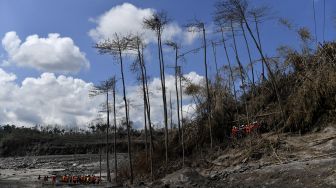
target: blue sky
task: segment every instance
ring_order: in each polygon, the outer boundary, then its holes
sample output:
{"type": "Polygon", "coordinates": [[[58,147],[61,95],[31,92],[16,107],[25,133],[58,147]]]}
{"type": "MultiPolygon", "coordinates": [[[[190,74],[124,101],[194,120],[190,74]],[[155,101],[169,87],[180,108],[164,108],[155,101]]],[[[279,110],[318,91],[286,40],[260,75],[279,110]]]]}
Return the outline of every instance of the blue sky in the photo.
{"type": "MultiPolygon", "coordinates": [[[[57,78],[61,76],[77,78],[86,83],[96,83],[113,75],[119,76],[119,67],[114,63],[114,59],[108,55],[99,55],[96,50],[92,47],[97,41],[89,34],[90,30],[96,29],[99,24],[99,18],[116,6],[120,6],[127,2],[132,5],[138,10],[166,11],[176,29],[183,29],[173,36],[181,40],[183,45],[182,52],[200,46],[199,38],[195,38],[188,44],[184,39],[183,25],[196,18],[205,22],[209,31],[207,38],[212,41],[220,37],[210,31],[213,30],[212,18],[215,0],[205,0],[201,1],[189,0],[148,0],[144,1],[134,0],[127,1],[117,0],[101,0],[97,1],[85,0],[0,0],[0,36],[2,40],[8,32],[13,31],[23,44],[28,36],[37,35],[35,39],[48,38],[49,33],[58,33],[55,40],[66,38],[73,40],[69,44],[73,51],[71,62],[77,62],[72,66],[82,66],[78,71],[75,67],[70,71],[64,72],[44,67],[37,68],[32,58],[29,66],[25,66],[26,61],[25,56],[16,57],[11,59],[8,50],[5,50],[4,43],[0,48],[0,69],[4,72],[3,76],[15,75],[16,79],[10,79],[11,84],[22,89],[23,81],[28,78],[39,79],[44,72],[52,73],[57,78]],[[78,47],[79,51],[75,52],[78,47]]],[[[307,26],[314,35],[313,8],[313,0],[251,0],[251,6],[268,5],[273,18],[265,22],[261,26],[263,48],[269,56],[277,55],[275,49],[280,45],[289,45],[296,48],[299,46],[298,39],[295,33],[278,24],[277,18],[282,17],[287,18],[298,27],[307,26]]],[[[333,40],[335,36],[335,22],[332,18],[336,16],[336,0],[326,0],[326,27],[325,40],[333,40]]],[[[186,74],[193,71],[198,75],[204,75],[202,53],[188,55],[183,69],[186,74]]],[[[149,73],[152,78],[159,77],[155,44],[151,43],[146,53],[146,60],[149,66],[149,73]]],[[[317,15],[317,38],[322,42],[323,8],[323,0],[315,0],[317,15]]],[[[8,115],[11,110],[15,114],[17,109],[22,107],[19,102],[5,108],[0,107],[4,114],[7,114],[4,122],[27,122],[25,121],[12,121],[19,115],[8,115]]],[[[133,73],[126,71],[126,84],[131,87],[137,84],[133,73]]],[[[217,46],[218,63],[222,66],[225,62],[222,46],[217,46]]],[[[164,56],[167,65],[173,63],[173,55],[170,50],[165,50],[164,56]]],[[[214,69],[212,53],[209,48],[208,58],[211,74],[214,75],[214,69]]],[[[248,62],[244,46],[238,49],[243,62],[248,62]]],[[[258,60],[258,55],[254,49],[253,58],[258,60]]],[[[28,48],[29,53],[42,53],[28,48]]],[[[35,123],[49,123],[46,119],[35,123]]],[[[167,74],[172,74],[173,70],[167,69],[167,74]]],[[[130,57],[126,59],[128,64],[132,61],[130,57]]],[[[61,119],[65,117],[54,117],[50,119],[61,119]]],[[[43,53],[40,57],[51,56],[43,53]]],[[[60,58],[59,63],[67,57],[60,58]]],[[[49,121],[52,123],[65,121],[49,121]]],[[[118,18],[121,23],[123,18],[118,18]]],[[[232,61],[234,56],[231,51],[232,61]]],[[[34,121],[27,121],[33,124],[34,121]]]]}

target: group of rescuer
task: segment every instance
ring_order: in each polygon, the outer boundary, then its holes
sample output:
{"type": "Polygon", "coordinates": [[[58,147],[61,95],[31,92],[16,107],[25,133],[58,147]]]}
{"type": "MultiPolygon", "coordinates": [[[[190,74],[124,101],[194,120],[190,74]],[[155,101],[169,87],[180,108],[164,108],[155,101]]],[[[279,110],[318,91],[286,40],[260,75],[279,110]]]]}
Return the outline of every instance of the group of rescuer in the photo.
{"type": "MultiPolygon", "coordinates": [[[[98,177],[94,175],[78,176],[64,175],[60,177],[59,182],[61,183],[78,184],[99,184],[101,181],[100,177],[98,177]]],[[[50,178],[51,178],[51,183],[54,184],[55,184],[57,179],[56,175],[52,175],[50,178]]],[[[48,181],[49,177],[48,176],[44,176],[43,180],[46,182],[48,181]]],[[[40,174],[38,178],[39,180],[41,179],[40,174]]]]}
{"type": "Polygon", "coordinates": [[[231,134],[232,138],[241,138],[248,135],[252,133],[258,132],[259,128],[261,127],[259,123],[258,122],[254,122],[246,125],[242,125],[238,127],[237,126],[233,126],[231,130],[231,134]]]}

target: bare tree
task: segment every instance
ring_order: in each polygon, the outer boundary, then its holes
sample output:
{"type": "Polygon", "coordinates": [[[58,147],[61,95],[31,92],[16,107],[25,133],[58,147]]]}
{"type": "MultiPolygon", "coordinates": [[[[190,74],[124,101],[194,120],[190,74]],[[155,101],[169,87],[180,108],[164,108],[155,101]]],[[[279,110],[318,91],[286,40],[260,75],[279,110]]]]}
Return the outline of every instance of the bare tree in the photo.
{"type": "Polygon", "coordinates": [[[129,47],[131,50],[135,50],[137,55],[136,62],[137,67],[140,71],[140,79],[142,84],[142,88],[144,100],[144,110],[145,130],[145,134],[146,140],[145,138],[146,146],[146,158],[147,160],[148,151],[147,142],[148,144],[147,137],[147,127],[146,120],[148,120],[149,129],[150,135],[150,153],[149,151],[150,161],[151,177],[153,180],[153,138],[151,124],[150,108],[149,95],[148,89],[146,68],[144,58],[144,50],[145,46],[140,36],[136,36],[131,39],[129,47]]]}
{"type": "Polygon", "coordinates": [[[160,71],[161,85],[164,113],[165,134],[165,152],[166,164],[168,164],[168,121],[167,102],[166,95],[165,74],[165,66],[163,58],[162,36],[162,34],[165,26],[168,22],[168,20],[166,14],[162,12],[158,13],[155,13],[150,17],[143,20],[145,28],[149,29],[155,32],[157,37],[158,53],[160,67],[160,71]]]}
{"type": "Polygon", "coordinates": [[[118,172],[117,169],[118,169],[117,166],[117,152],[116,148],[117,136],[117,130],[116,113],[116,79],[114,79],[114,83],[112,88],[113,100],[113,113],[114,129],[114,160],[115,176],[115,180],[116,184],[118,180],[117,173],[118,172]]]}
{"type": "Polygon", "coordinates": [[[241,86],[243,90],[244,98],[244,102],[245,108],[247,119],[248,125],[249,123],[249,116],[247,103],[246,98],[246,91],[245,87],[246,85],[245,80],[244,69],[242,65],[239,57],[237,45],[235,32],[234,29],[233,22],[235,18],[234,17],[228,18],[229,19],[231,31],[232,37],[233,39],[234,49],[236,60],[238,64],[241,81],[241,86]]]}
{"type": "MultiPolygon", "coordinates": [[[[286,121],[285,114],[283,110],[283,107],[280,96],[279,91],[275,77],[261,47],[261,43],[259,39],[260,39],[259,30],[257,30],[257,35],[259,35],[258,40],[251,28],[249,21],[249,20],[251,13],[255,19],[261,15],[265,15],[263,14],[265,13],[259,10],[266,10],[263,8],[249,10],[248,8],[248,4],[247,0],[225,0],[218,3],[217,2],[216,8],[215,19],[219,21],[222,19],[226,19],[228,16],[233,15],[236,17],[240,18],[244,22],[245,26],[247,29],[249,34],[253,40],[254,43],[261,57],[263,63],[266,67],[268,72],[271,79],[271,83],[274,91],[276,93],[277,99],[281,113],[283,121],[284,122],[286,121]]],[[[258,27],[258,25],[255,26],[258,27]]]]}
{"type": "Polygon", "coordinates": [[[123,56],[122,54],[128,49],[129,41],[130,36],[126,37],[121,37],[120,35],[116,34],[115,34],[112,40],[107,40],[103,42],[97,43],[95,47],[102,54],[111,54],[119,59],[121,76],[123,89],[123,96],[125,111],[127,129],[128,141],[128,150],[129,164],[131,179],[131,184],[133,184],[133,173],[132,158],[131,145],[130,124],[126,94],[126,90],[124,74],[123,60],[123,56]]]}
{"type": "Polygon", "coordinates": [[[216,72],[216,83],[218,83],[220,78],[220,76],[217,60],[217,55],[216,46],[217,44],[213,41],[211,41],[212,48],[214,59],[215,66],[216,72]]]}
{"type": "Polygon", "coordinates": [[[175,50],[175,68],[174,66],[175,72],[175,83],[176,99],[177,113],[178,125],[178,129],[179,139],[181,142],[181,133],[180,116],[180,111],[179,96],[178,81],[179,73],[177,71],[179,55],[179,51],[180,47],[176,42],[169,41],[165,44],[171,47],[175,50]]]}
{"type": "Polygon", "coordinates": [[[180,93],[181,99],[180,97],[181,107],[181,137],[182,153],[182,164],[184,168],[185,162],[185,152],[184,139],[184,135],[183,118],[183,98],[182,81],[182,73],[181,66],[177,66],[176,68],[179,75],[179,81],[180,93]]]}
{"type": "Polygon", "coordinates": [[[235,106],[237,115],[238,115],[238,111],[237,96],[237,92],[235,84],[235,80],[233,70],[231,63],[230,57],[229,56],[227,47],[226,40],[224,36],[224,28],[221,26],[220,26],[222,41],[225,53],[226,59],[227,60],[230,73],[230,75],[229,80],[231,80],[231,82],[229,81],[229,85],[230,91],[231,89],[230,85],[232,84],[234,97],[235,101],[235,106]]]}
{"type": "MultiPolygon", "coordinates": [[[[248,12],[251,16],[252,16],[255,23],[255,27],[257,35],[258,43],[261,50],[262,50],[262,46],[260,34],[259,27],[259,23],[260,23],[262,18],[266,16],[267,12],[266,14],[268,8],[264,6],[265,7],[260,7],[252,9],[248,12]]],[[[262,57],[262,79],[264,80],[266,79],[265,74],[265,66],[266,62],[262,57]]],[[[248,23],[244,23],[247,24],[249,24],[248,23]]],[[[246,18],[245,21],[246,22],[246,18]]],[[[242,21],[243,23],[243,20],[242,21]]]]}
{"type": "Polygon", "coordinates": [[[113,77],[109,79],[100,83],[99,85],[95,85],[93,88],[90,92],[90,96],[92,97],[100,95],[106,95],[106,102],[105,106],[107,126],[106,127],[106,160],[107,178],[110,183],[111,181],[110,169],[109,164],[109,131],[108,133],[110,126],[110,118],[109,120],[110,115],[109,98],[109,94],[112,89],[115,88],[115,77],[113,77]]]}
{"type": "Polygon", "coordinates": [[[253,61],[251,55],[250,47],[248,42],[245,30],[243,23],[243,22],[240,18],[240,25],[243,35],[245,43],[247,50],[250,63],[252,78],[252,86],[253,90],[255,86],[255,77],[254,68],[253,61]]]}
{"type": "Polygon", "coordinates": [[[205,24],[202,22],[196,20],[195,22],[188,24],[187,25],[188,31],[191,32],[202,32],[203,36],[203,40],[204,58],[205,76],[206,80],[207,98],[207,116],[209,129],[210,137],[210,146],[212,149],[213,145],[212,127],[211,116],[211,96],[209,86],[208,72],[207,57],[207,46],[206,35],[205,24]]]}

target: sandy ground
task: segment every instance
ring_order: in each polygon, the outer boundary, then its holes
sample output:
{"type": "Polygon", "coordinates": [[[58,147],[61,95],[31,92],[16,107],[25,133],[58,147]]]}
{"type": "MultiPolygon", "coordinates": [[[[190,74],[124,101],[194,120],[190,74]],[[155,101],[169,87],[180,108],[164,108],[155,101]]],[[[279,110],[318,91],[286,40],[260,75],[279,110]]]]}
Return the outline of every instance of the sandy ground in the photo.
{"type": "MultiPolygon", "coordinates": [[[[329,188],[336,187],[336,126],[332,125],[317,133],[313,133],[302,136],[294,135],[288,135],[284,134],[280,136],[280,144],[275,151],[262,156],[256,157],[259,159],[244,158],[241,150],[227,150],[214,161],[210,161],[213,165],[208,169],[196,168],[193,169],[189,168],[183,169],[168,175],[161,180],[153,184],[153,187],[163,187],[169,185],[169,187],[239,187],[243,188],[252,187],[275,188],[289,187],[298,188],[305,187],[310,188],[329,188]]],[[[273,135],[264,134],[263,138],[272,139],[273,135]]]]}
{"type": "MultiPolygon", "coordinates": [[[[81,155],[62,155],[40,156],[14,157],[4,158],[0,158],[0,187],[3,188],[12,187],[10,188],[19,187],[47,187],[46,185],[42,186],[42,180],[38,180],[38,176],[41,175],[41,177],[46,176],[57,175],[59,176],[67,174],[74,175],[84,175],[93,174],[99,177],[99,155],[89,154],[83,154],[81,155]]],[[[106,169],[105,154],[102,157],[102,180],[106,180],[106,169]]],[[[126,154],[118,154],[119,163],[118,165],[120,166],[125,164],[126,154]]],[[[114,170],[114,158],[110,155],[110,167],[112,172],[111,176],[114,177],[113,168],[114,170]]]]}

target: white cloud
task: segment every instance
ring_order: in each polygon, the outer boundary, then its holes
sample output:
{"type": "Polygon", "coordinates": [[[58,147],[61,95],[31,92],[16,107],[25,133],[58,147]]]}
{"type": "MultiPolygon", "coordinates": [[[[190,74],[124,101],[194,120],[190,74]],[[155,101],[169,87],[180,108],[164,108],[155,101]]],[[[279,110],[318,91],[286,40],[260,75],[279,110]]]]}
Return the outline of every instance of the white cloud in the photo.
{"type": "Polygon", "coordinates": [[[8,73],[1,69],[0,70],[0,83],[3,83],[12,81],[16,80],[16,75],[12,73],[8,73]]]}
{"type": "MultiPolygon", "coordinates": [[[[54,73],[43,73],[38,78],[29,77],[24,79],[21,84],[17,84],[15,74],[6,72],[0,68],[0,116],[1,124],[15,124],[21,126],[31,126],[36,124],[51,125],[55,124],[67,126],[77,126],[84,128],[92,121],[96,119],[100,104],[104,101],[104,96],[89,98],[89,92],[92,88],[93,84],[71,77],[61,75],[56,77],[54,73]]],[[[140,86],[127,86],[127,96],[131,104],[130,115],[131,119],[134,123],[134,128],[143,128],[143,100],[140,86]]],[[[163,125],[162,97],[160,87],[160,81],[157,77],[149,82],[152,122],[157,125],[163,125]]],[[[167,95],[169,100],[169,92],[171,91],[173,106],[173,119],[175,123],[177,118],[176,110],[175,78],[172,74],[166,76],[167,95]]],[[[184,117],[191,117],[194,111],[194,105],[191,101],[191,98],[185,95],[183,105],[184,117]]],[[[119,122],[124,116],[124,105],[121,94],[117,94],[117,117],[119,122]]],[[[203,77],[193,72],[183,75],[195,83],[202,83],[203,77]]]]}
{"type": "MultiPolygon", "coordinates": [[[[142,34],[147,42],[156,42],[156,38],[154,32],[144,29],[143,24],[143,20],[151,16],[156,10],[149,8],[139,8],[129,3],[124,3],[121,5],[115,6],[108,11],[101,15],[96,19],[89,19],[97,24],[96,28],[90,30],[89,34],[95,41],[99,41],[107,39],[112,38],[115,33],[123,35],[128,34],[142,34]]],[[[191,44],[193,40],[176,22],[171,22],[166,26],[164,31],[162,35],[163,40],[169,40],[176,39],[191,44]],[[184,38],[187,36],[189,38],[184,38]]]]}
{"type": "Polygon", "coordinates": [[[4,70],[0,69],[0,77],[5,79],[0,79],[0,101],[1,105],[0,110],[0,114],[1,124],[8,123],[13,123],[19,125],[49,124],[70,125],[84,125],[96,117],[97,110],[96,103],[100,104],[101,98],[90,99],[88,93],[93,83],[87,83],[80,79],[76,79],[71,77],[61,76],[56,77],[53,73],[43,73],[40,77],[36,78],[28,77],[22,81],[21,85],[15,83],[16,75],[7,73],[4,70]]]}
{"type": "Polygon", "coordinates": [[[41,38],[37,35],[29,35],[23,43],[16,33],[17,32],[11,31],[12,32],[7,32],[2,40],[2,44],[4,48],[8,54],[8,60],[4,61],[5,65],[11,64],[15,64],[22,67],[28,67],[36,69],[42,71],[62,73],[74,73],[78,72],[82,69],[86,69],[89,68],[89,63],[84,54],[74,43],[72,39],[68,37],[60,37],[60,35],[56,33],[49,34],[47,38],[41,38]]]}

